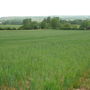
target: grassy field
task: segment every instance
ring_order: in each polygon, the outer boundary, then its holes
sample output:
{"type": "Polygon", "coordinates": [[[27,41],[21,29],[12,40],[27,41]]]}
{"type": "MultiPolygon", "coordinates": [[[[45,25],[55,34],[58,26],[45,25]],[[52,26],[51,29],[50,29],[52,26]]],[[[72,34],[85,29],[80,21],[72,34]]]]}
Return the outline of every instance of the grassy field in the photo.
{"type": "Polygon", "coordinates": [[[17,29],[23,25],[0,25],[0,28],[16,28],[17,29]]]}
{"type": "Polygon", "coordinates": [[[19,31],[18,30],[14,31],[0,31],[0,90],[73,90],[73,88],[80,88],[81,84],[82,84],[82,80],[79,79],[87,72],[90,71],[90,31],[82,31],[62,30],[33,30],[27,31],[29,30],[23,31],[24,30],[19,31]]]}

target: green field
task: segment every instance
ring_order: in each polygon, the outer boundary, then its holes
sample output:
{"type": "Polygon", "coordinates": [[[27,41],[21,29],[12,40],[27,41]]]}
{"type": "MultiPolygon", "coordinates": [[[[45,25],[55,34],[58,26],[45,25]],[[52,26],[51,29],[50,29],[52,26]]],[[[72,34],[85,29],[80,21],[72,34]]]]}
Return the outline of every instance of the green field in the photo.
{"type": "Polygon", "coordinates": [[[90,31],[74,30],[75,31],[69,30],[29,30],[19,30],[21,31],[15,30],[17,31],[0,31],[0,90],[73,90],[73,88],[79,88],[82,83],[82,80],[80,83],[80,79],[84,74],[85,72],[90,71],[90,31]]]}
{"type": "Polygon", "coordinates": [[[0,28],[16,28],[17,29],[23,25],[0,25],[0,28]]]}

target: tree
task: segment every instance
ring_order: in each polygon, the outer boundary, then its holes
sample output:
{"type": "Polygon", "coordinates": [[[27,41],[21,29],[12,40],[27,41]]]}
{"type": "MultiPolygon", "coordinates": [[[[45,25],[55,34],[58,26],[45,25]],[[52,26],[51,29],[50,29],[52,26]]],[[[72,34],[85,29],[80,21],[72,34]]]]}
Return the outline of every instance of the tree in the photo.
{"type": "Polygon", "coordinates": [[[29,29],[39,29],[40,27],[38,22],[34,21],[32,22],[31,22],[30,26],[31,28],[29,29]]]}
{"type": "Polygon", "coordinates": [[[27,30],[32,29],[39,29],[40,27],[39,23],[35,21],[33,21],[30,19],[27,19],[23,20],[23,26],[19,28],[22,29],[29,29],[27,30]]]}
{"type": "Polygon", "coordinates": [[[32,20],[30,19],[24,19],[23,22],[23,26],[20,28],[27,29],[31,29],[31,24],[32,20]]]}
{"type": "Polygon", "coordinates": [[[40,24],[41,29],[50,29],[51,27],[50,22],[50,18],[46,18],[48,19],[44,19],[40,24]]]}
{"type": "Polygon", "coordinates": [[[60,27],[60,22],[59,17],[53,17],[51,20],[51,25],[52,29],[59,29],[60,27]]]}

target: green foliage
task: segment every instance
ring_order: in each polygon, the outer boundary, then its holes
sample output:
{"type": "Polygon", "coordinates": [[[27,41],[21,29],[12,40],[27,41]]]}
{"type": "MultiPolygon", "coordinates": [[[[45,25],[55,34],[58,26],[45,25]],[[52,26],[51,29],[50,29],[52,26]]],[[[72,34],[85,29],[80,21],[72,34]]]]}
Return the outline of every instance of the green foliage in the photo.
{"type": "Polygon", "coordinates": [[[86,20],[76,20],[70,21],[62,20],[61,21],[59,17],[54,17],[50,18],[52,17],[48,17],[46,18],[40,22],[33,21],[30,19],[25,19],[23,22],[23,26],[19,29],[55,29],[68,30],[75,30],[84,29],[82,30],[86,29],[84,30],[89,29],[90,29],[90,21],[86,20]]]}
{"type": "Polygon", "coordinates": [[[85,30],[90,29],[90,20],[87,20],[83,21],[83,22],[80,27],[80,28],[85,30]]]}
{"type": "Polygon", "coordinates": [[[61,24],[60,27],[61,29],[68,30],[66,29],[70,30],[69,29],[71,30],[72,29],[72,25],[69,23],[63,23],[65,24],[61,24]]]}
{"type": "Polygon", "coordinates": [[[40,24],[41,29],[46,29],[44,28],[49,29],[51,28],[51,18],[49,17],[47,18],[45,18],[40,24]]]}
{"type": "Polygon", "coordinates": [[[76,88],[80,86],[79,82],[78,82],[81,76],[83,76],[83,73],[88,72],[86,71],[90,69],[90,31],[73,31],[67,30],[69,31],[57,30],[36,30],[38,31],[30,30],[32,31],[24,30],[20,30],[22,31],[17,30],[15,31],[0,31],[0,89],[3,90],[14,90],[15,88],[18,90],[22,89],[23,88],[25,90],[69,90],[69,88],[73,88],[74,87],[76,88]],[[9,89],[3,89],[7,87],[9,89]]]}
{"type": "Polygon", "coordinates": [[[19,29],[38,29],[39,27],[39,26],[38,22],[34,21],[33,21],[30,19],[26,19],[24,20],[23,21],[23,26],[19,29]]]}
{"type": "Polygon", "coordinates": [[[59,25],[60,27],[60,22],[59,17],[55,17],[51,19],[51,25],[52,29],[59,29],[60,28],[59,25]]]}
{"type": "Polygon", "coordinates": [[[52,17],[48,17],[46,18],[41,22],[39,23],[35,21],[33,21],[30,19],[25,19],[23,22],[23,29],[41,29],[39,28],[44,29],[59,29],[60,27],[60,22],[59,17],[55,17],[51,18],[52,17]]]}
{"type": "Polygon", "coordinates": [[[58,17],[45,17],[47,18],[43,18],[43,20],[39,21],[35,21],[31,18],[27,18],[23,20],[21,27],[17,28],[15,27],[11,28],[11,26],[12,25],[13,27],[14,25],[13,24],[17,25],[18,27],[19,25],[17,19],[13,20],[13,23],[12,20],[8,21],[6,21],[3,23],[2,23],[3,25],[4,23],[3,27],[4,25],[6,26],[9,26],[4,28],[4,27],[2,28],[1,26],[0,29],[1,30],[6,30],[4,29],[11,30],[16,29],[23,30],[21,29],[25,30],[40,29],[51,29],[66,30],[90,30],[90,20],[79,20],[81,19],[70,20],[64,19],[66,20],[61,19],[58,17]],[[8,24],[12,24],[10,25],[9,25],[5,25],[5,24],[5,23],[8,24]]]}

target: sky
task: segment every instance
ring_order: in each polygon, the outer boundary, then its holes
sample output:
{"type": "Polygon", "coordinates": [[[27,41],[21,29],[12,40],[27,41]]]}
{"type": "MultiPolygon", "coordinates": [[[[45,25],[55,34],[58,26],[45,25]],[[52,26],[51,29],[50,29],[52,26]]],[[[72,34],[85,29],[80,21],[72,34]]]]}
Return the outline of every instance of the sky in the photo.
{"type": "Polygon", "coordinates": [[[59,15],[90,15],[90,0],[0,0],[0,17],[9,16],[44,16],[59,15]]]}

